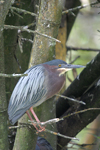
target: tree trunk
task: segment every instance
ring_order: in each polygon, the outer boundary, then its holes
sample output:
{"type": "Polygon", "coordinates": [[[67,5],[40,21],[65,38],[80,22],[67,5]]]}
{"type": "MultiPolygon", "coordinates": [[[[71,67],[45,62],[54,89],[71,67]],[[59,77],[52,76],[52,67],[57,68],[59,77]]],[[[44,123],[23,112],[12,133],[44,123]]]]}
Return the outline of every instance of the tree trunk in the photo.
{"type": "MultiPolygon", "coordinates": [[[[49,36],[56,38],[58,33],[58,29],[60,24],[62,11],[62,1],[58,0],[49,0],[51,1],[45,0],[41,0],[41,1],[38,20],[37,25],[37,32],[39,32],[43,34],[47,34],[49,36]]],[[[56,43],[55,41],[46,37],[36,34],[34,38],[34,41],[31,54],[30,62],[29,66],[31,67],[31,66],[45,62],[52,59],[55,55],[54,50],[56,43]]],[[[22,128],[24,129],[18,129],[17,132],[14,148],[14,150],[16,149],[25,150],[33,150],[35,149],[36,141],[36,135],[30,131],[26,128],[27,129],[22,128]],[[22,143],[24,143],[23,147],[22,144],[22,143]]],[[[52,118],[55,118],[55,112],[54,99],[52,98],[38,107],[37,107],[34,109],[36,113],[40,120],[41,121],[45,121],[52,118]]],[[[49,133],[42,132],[41,135],[42,136],[46,138],[51,144],[54,150],[56,149],[56,136],[48,134],[49,133]]],[[[26,122],[27,118],[25,114],[20,120],[20,122],[26,122]]],[[[54,127],[47,125],[49,126],[46,126],[47,129],[56,130],[56,125],[52,126],[54,127]]],[[[40,133],[39,134],[40,136],[40,133]]]]}
{"type": "MultiPolygon", "coordinates": [[[[7,122],[7,103],[5,93],[5,79],[2,77],[0,77],[0,150],[8,150],[8,134],[7,129],[8,131],[7,122]]],[[[9,6],[10,8],[11,1],[5,0],[6,1],[1,1],[0,4],[0,73],[4,73],[4,47],[3,32],[3,28],[5,19],[8,12],[9,6]]]]}
{"type": "MultiPolygon", "coordinates": [[[[18,41],[18,32],[19,31],[15,30],[7,29],[9,30],[4,30],[4,34],[3,32],[4,38],[4,46],[5,64],[5,73],[9,74],[18,73],[22,73],[26,71],[27,70],[30,56],[31,48],[32,44],[29,42],[24,42],[23,45],[23,53],[21,53],[19,48],[18,41]],[[19,67],[19,66],[21,66],[21,71],[19,67]]],[[[14,13],[14,12],[9,11],[9,13],[6,18],[5,23],[6,25],[10,25],[10,24],[15,26],[20,25],[26,26],[28,22],[30,24],[34,18],[34,17],[30,15],[26,15],[23,13],[19,13],[21,14],[19,15],[23,17],[20,17],[14,13]]],[[[7,78],[5,79],[6,83],[5,82],[6,90],[6,95],[7,103],[9,103],[9,100],[13,90],[19,78],[7,78]]],[[[21,0],[21,3],[16,3],[14,4],[15,8],[16,6],[21,8],[25,10],[33,11],[34,7],[33,9],[34,4],[30,5],[31,1],[31,0],[29,1],[25,0],[21,0]]],[[[13,132],[14,134],[16,129],[10,129],[12,130],[8,130],[8,134],[10,138],[9,139],[9,148],[10,150],[14,147],[13,146],[14,137],[13,132]]],[[[32,35],[26,32],[22,32],[21,34],[23,37],[31,39],[32,37],[32,35]]],[[[11,126],[10,122],[9,125],[11,126]]],[[[33,28],[32,26],[31,28],[33,28]]]]}
{"type": "MultiPolygon", "coordinates": [[[[77,97],[81,97],[80,100],[86,102],[86,105],[82,105],[70,102],[61,98],[59,98],[59,99],[56,106],[57,106],[57,117],[62,117],[72,113],[78,111],[89,108],[100,108],[100,81],[99,83],[100,75],[100,53],[98,53],[98,54],[86,67],[80,74],[72,83],[66,90],[63,94],[63,95],[68,96],[74,96],[77,100],[77,97]]],[[[85,127],[96,118],[100,111],[100,110],[92,110],[92,112],[90,111],[85,112],[77,115],[73,115],[69,117],[66,117],[64,120],[57,123],[58,131],[62,134],[69,136],[75,136],[85,127]],[[63,125],[63,129],[61,128],[63,125]],[[71,130],[70,128],[71,125],[71,130]],[[65,127],[67,128],[64,128],[65,127]]],[[[60,137],[58,137],[58,142],[62,147],[66,145],[69,141],[68,139],[64,139],[60,137]]],[[[60,148],[58,145],[58,150],[60,150],[60,148]]]]}

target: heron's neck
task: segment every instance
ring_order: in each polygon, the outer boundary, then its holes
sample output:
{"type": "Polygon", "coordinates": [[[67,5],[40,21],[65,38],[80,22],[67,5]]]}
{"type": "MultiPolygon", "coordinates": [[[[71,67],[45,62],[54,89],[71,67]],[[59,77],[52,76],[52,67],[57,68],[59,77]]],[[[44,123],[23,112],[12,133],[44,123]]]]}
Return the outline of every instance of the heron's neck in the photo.
{"type": "Polygon", "coordinates": [[[62,76],[67,72],[65,68],[61,68],[57,69],[57,70],[59,74],[59,76],[62,76]]]}
{"type": "Polygon", "coordinates": [[[59,76],[63,76],[65,73],[66,72],[68,71],[64,68],[57,68],[57,66],[53,66],[52,64],[52,66],[45,64],[44,65],[48,71],[52,71],[50,72],[54,73],[59,76]]]}

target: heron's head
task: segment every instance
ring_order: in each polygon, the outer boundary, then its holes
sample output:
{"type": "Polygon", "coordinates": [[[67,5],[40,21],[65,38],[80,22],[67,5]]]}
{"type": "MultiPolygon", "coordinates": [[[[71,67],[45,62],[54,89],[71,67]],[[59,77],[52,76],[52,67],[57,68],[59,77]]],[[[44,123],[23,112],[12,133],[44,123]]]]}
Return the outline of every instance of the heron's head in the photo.
{"type": "Polygon", "coordinates": [[[85,66],[80,65],[76,65],[68,64],[64,61],[59,59],[56,59],[45,63],[43,63],[51,66],[58,72],[59,72],[59,76],[64,74],[66,72],[74,68],[81,68],[85,66]]]}

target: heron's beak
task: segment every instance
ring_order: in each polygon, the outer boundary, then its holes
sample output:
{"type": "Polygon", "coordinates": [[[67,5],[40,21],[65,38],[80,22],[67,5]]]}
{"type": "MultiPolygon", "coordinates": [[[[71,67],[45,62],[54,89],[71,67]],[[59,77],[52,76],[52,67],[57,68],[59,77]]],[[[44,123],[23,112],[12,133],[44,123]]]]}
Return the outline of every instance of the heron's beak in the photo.
{"type": "Polygon", "coordinates": [[[61,68],[58,69],[61,70],[60,74],[58,75],[60,76],[66,72],[74,68],[82,68],[86,66],[78,65],[66,64],[61,65],[61,68]]]}
{"type": "Polygon", "coordinates": [[[63,68],[69,69],[78,68],[82,68],[86,66],[78,65],[66,64],[62,65],[63,68]]]}

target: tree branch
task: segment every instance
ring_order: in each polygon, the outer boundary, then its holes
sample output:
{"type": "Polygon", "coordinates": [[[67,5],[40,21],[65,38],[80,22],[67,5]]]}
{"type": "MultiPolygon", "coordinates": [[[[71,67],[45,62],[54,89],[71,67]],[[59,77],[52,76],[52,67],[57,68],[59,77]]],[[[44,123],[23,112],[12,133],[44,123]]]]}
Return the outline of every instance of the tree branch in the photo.
{"type": "MultiPolygon", "coordinates": [[[[99,78],[100,74],[100,53],[98,53],[98,55],[94,58],[93,59],[91,62],[86,65],[86,69],[85,67],[84,69],[77,77],[72,83],[65,91],[63,94],[65,96],[78,98],[79,97],[90,87],[93,82],[99,78]]],[[[74,104],[60,97],[57,102],[56,107],[57,108],[56,111],[57,118],[59,118],[67,109],[68,108],[70,107],[70,104],[74,104]]]]}
{"type": "MultiPolygon", "coordinates": [[[[72,113],[72,114],[73,115],[68,118],[64,117],[66,118],[64,120],[59,122],[58,124],[57,122],[58,128],[58,132],[61,132],[59,133],[75,137],[80,131],[95,119],[100,112],[100,84],[100,80],[88,91],[86,92],[88,93],[83,94],[82,98],[81,96],[81,101],[85,101],[87,105],[86,106],[82,105],[74,105],[74,107],[72,106],[64,113],[62,117],[66,116],[67,116],[72,113]],[[86,111],[85,113],[79,113],[78,115],[74,115],[73,114],[75,114],[71,112],[77,111],[76,110],[80,112],[84,112],[85,110],[83,109],[87,109],[87,110],[91,109],[92,110],[92,114],[90,111],[86,111]],[[96,110],[92,107],[99,108],[98,110],[96,110]],[[61,126],[65,126],[62,128],[61,127],[61,126]],[[66,125],[66,128],[64,128],[65,127],[66,125]],[[71,130],[70,128],[71,126],[71,130]]],[[[63,138],[58,137],[58,142],[61,146],[65,146],[69,141],[67,138],[67,140],[63,138]]],[[[59,146],[58,145],[58,150],[60,150],[59,146]]]]}
{"type": "Polygon", "coordinates": [[[96,2],[92,2],[89,4],[85,4],[82,6],[78,6],[74,8],[69,9],[62,12],[62,14],[69,13],[73,13],[73,11],[75,11],[79,10],[83,8],[87,8],[86,7],[95,5],[99,3],[100,3],[99,1],[94,1],[96,2]]]}
{"type": "MultiPolygon", "coordinates": [[[[56,132],[46,129],[42,132],[46,132],[52,134],[56,136],[59,136],[67,139],[74,140],[78,140],[79,142],[79,139],[78,138],[66,136],[56,132]]],[[[24,128],[30,126],[30,124],[22,124],[24,125],[12,126],[8,128],[10,129],[15,129],[24,128]]],[[[37,123],[36,122],[36,124],[37,124],[37,123]]],[[[31,126],[32,126],[32,125],[31,124],[31,126]]],[[[38,134],[38,133],[37,132],[37,134],[38,134]]]]}
{"type": "Polygon", "coordinates": [[[29,14],[33,16],[36,16],[37,18],[38,15],[32,12],[26,11],[26,10],[15,7],[10,7],[11,10],[15,10],[19,12],[23,12],[25,14],[29,14]]]}
{"type": "MultiPolygon", "coordinates": [[[[80,105],[76,105],[72,103],[70,103],[62,98],[59,98],[59,99],[56,106],[57,106],[57,117],[60,117],[62,114],[62,118],[63,117],[76,111],[80,111],[84,109],[91,108],[95,107],[98,108],[100,107],[100,79],[99,81],[100,73],[100,53],[98,53],[98,54],[86,67],[81,73],[72,83],[66,90],[63,94],[64,95],[70,97],[68,96],[73,96],[76,98],[81,96],[82,95],[83,95],[80,100],[86,102],[86,106],[80,105]],[[98,78],[98,83],[97,81],[98,78]]],[[[99,113],[99,109],[98,111],[93,110],[93,112],[92,113],[88,112],[67,118],[62,121],[57,123],[58,127],[58,132],[60,132],[62,134],[66,133],[65,134],[65,135],[74,136],[79,132],[89,123],[94,120],[99,113]],[[64,126],[63,127],[63,128],[60,127],[64,126]],[[70,128],[71,125],[71,130],[70,128]],[[67,128],[64,128],[65,127],[67,128]]],[[[64,146],[66,142],[69,142],[69,140],[67,141],[62,138],[58,138],[58,143],[60,143],[60,145],[64,146]]],[[[60,149],[58,146],[58,150],[60,149]]]]}
{"type": "Polygon", "coordinates": [[[28,74],[6,74],[0,73],[0,77],[5,77],[9,78],[13,77],[17,78],[16,77],[28,76],[28,74]]]}
{"type": "Polygon", "coordinates": [[[96,52],[100,52],[100,49],[87,48],[76,47],[68,46],[67,45],[67,50],[70,51],[70,50],[79,51],[77,50],[89,51],[90,52],[91,51],[96,52]]]}
{"type": "MultiPolygon", "coordinates": [[[[15,29],[27,32],[30,33],[35,33],[42,36],[57,42],[61,43],[62,42],[52,37],[42,33],[38,32],[37,30],[33,31],[34,30],[27,29],[27,26],[24,27],[20,26],[6,25],[4,25],[4,29],[15,29]]],[[[21,31],[19,31],[19,32],[20,32],[21,31]]]]}

